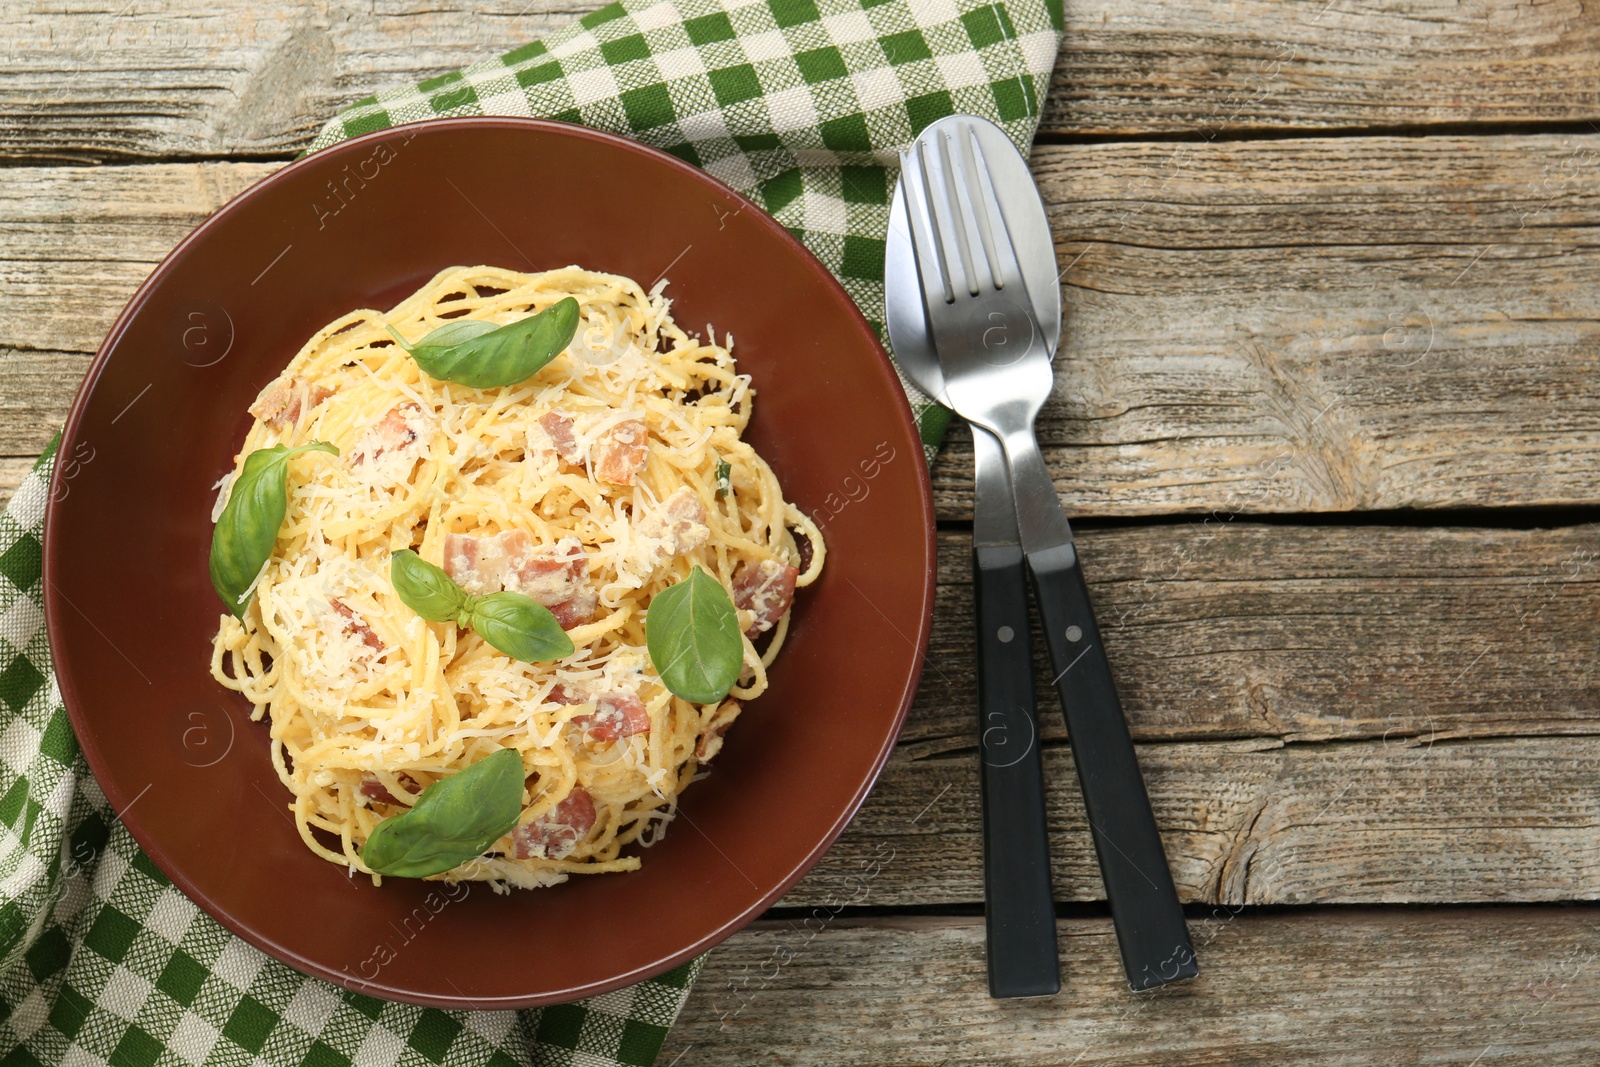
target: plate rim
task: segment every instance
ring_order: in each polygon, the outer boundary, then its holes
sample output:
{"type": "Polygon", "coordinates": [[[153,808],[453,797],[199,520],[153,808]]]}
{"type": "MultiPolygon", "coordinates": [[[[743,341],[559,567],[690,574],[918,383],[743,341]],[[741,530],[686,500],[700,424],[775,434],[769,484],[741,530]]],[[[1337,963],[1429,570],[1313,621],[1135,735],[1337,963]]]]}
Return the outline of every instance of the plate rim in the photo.
{"type": "Polygon", "coordinates": [[[930,474],[919,428],[900,377],[879,337],[837,277],[796,237],[761,206],[706,171],[660,149],[609,132],[553,120],[513,116],[462,116],[424,119],[372,131],[302,156],[243,190],[205,218],[156,264],[113,321],[78,387],[58,441],[56,456],[76,443],[88,400],[118,343],[155,288],[193,244],[203,239],[212,227],[305,166],[357,152],[360,147],[390,139],[403,130],[509,129],[591,140],[672,167],[738,203],[795,255],[845,307],[853,329],[865,339],[875,358],[869,362],[891,393],[896,421],[918,452],[916,488],[921,510],[925,567],[914,659],[888,734],[855,795],[824,835],[771,890],[684,948],[610,978],[540,994],[483,998],[421,993],[375,982],[353,981],[348,975],[303,956],[235,920],[221,904],[202,892],[128,811],[133,802],[100,771],[110,765],[79,710],[80,700],[72,679],[56,667],[62,653],[60,620],[66,606],[53,576],[63,565],[55,535],[57,498],[63,469],[58,462],[47,487],[43,531],[43,605],[53,673],[73,732],[96,783],[137,845],[188,899],[236,937],[301,974],[355,992],[397,1002],[451,1010],[511,1010],[566,1003],[622,989],[664,973],[705,953],[753,921],[803,878],[836,842],[875,786],[897,744],[926,665],[937,582],[937,530],[930,474]]]}

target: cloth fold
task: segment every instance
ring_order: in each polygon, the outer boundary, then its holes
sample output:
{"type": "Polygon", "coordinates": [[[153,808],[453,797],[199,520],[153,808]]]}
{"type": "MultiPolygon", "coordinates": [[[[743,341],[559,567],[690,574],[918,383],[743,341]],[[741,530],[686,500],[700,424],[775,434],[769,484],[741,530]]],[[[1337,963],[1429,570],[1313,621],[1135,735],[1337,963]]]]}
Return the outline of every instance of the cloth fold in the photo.
{"type": "MultiPolygon", "coordinates": [[[[309,153],[362,133],[431,118],[491,114],[549,118],[612,132],[657,147],[702,168],[766,209],[831,270],[887,343],[882,324],[885,235],[899,152],[927,125],[949,114],[974,114],[997,122],[1024,153],[1030,148],[1062,34],[1061,0],[632,0],[603,7],[550,37],[420,84],[381,93],[353,104],[322,128],[309,153]]],[[[951,417],[902,378],[931,460],[951,417]]]]}
{"type": "MultiPolygon", "coordinates": [[[[375,1000],[297,973],[237,939],[184,897],[139,849],[94,782],[70,729],[51,666],[43,621],[42,526],[51,470],[93,458],[58,454],[53,442],[0,517],[0,1067],[269,1064],[299,1067],[378,1067],[651,1064],[690,991],[703,959],[624,990],[577,1003],[521,1012],[441,1011],[375,1000]]],[[[898,152],[925,125],[951,112],[982,115],[999,123],[1024,151],[1031,143],[1062,27],[1060,0],[629,0],[602,8],[549,37],[458,71],[356,102],[323,127],[309,151],[373,130],[434,117],[482,114],[525,115],[578,123],[636,138],[704,168],[768,210],[832,270],[881,334],[884,239],[898,152]]],[[[937,447],[949,415],[907,386],[927,447],[937,447]]]]}

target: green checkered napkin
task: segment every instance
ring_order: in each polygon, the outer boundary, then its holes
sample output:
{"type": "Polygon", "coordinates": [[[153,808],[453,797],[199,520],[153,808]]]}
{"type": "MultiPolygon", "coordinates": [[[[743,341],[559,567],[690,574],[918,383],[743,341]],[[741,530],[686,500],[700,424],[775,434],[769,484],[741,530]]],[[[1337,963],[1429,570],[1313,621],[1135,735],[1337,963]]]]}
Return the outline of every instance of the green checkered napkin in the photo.
{"type": "MultiPolygon", "coordinates": [[[[40,537],[49,476],[56,460],[52,444],[0,520],[0,1066],[290,1065],[324,1067],[446,1064],[487,1066],[651,1064],[699,971],[700,960],[623,991],[569,1005],[521,1012],[449,1012],[375,1000],[299,974],[236,939],[183,896],[138,848],[91,777],[74,740],[52,671],[43,625],[40,537]]],[[[439,116],[498,114],[555,118],[631,136],[697,164],[765,207],[829,266],[875,325],[881,317],[884,238],[897,153],[925,124],[955,111],[990,117],[1026,148],[1059,41],[1060,0],[630,0],[601,9],[551,37],[457,72],[357,102],[326,126],[311,150],[382,127],[439,116]]],[[[927,446],[936,447],[949,416],[908,387],[927,446]]]]}
{"type": "MultiPolygon", "coordinates": [[[[631,0],[601,8],[561,33],[456,72],[358,101],[324,127],[309,151],[388,126],[445,116],[516,115],[567,121],[627,136],[697,165],[765,208],[833,272],[886,342],[882,324],[884,256],[890,193],[898,171],[898,152],[932,121],[959,112],[996,121],[1024,152],[1031,144],[1060,40],[1061,0],[666,0],[631,0]]],[[[902,378],[931,460],[951,416],[902,378]]]]}

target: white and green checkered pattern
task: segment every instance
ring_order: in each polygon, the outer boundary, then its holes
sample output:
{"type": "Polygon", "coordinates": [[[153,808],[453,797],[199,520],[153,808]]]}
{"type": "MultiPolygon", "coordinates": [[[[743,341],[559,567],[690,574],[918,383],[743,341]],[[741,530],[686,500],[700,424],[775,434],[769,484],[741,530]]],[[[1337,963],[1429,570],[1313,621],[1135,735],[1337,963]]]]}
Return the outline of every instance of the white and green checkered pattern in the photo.
{"type": "MultiPolygon", "coordinates": [[[[651,1064],[699,972],[700,960],[623,991],[574,1004],[524,1012],[449,1012],[378,1001],[302,975],[237,940],[183,896],[138,848],[95,784],[74,740],[52,671],[43,625],[40,538],[54,445],[0,516],[0,1067],[155,1067],[246,1065],[337,1067],[651,1064]]],[[[1060,35],[1060,0],[632,0],[597,11],[557,35],[455,73],[357,102],[322,130],[312,150],[385,126],[439,116],[508,113],[573,121],[633,137],[696,163],[764,206],[830,267],[874,324],[881,318],[884,236],[898,150],[932,120],[957,111],[995,119],[1024,149],[1030,142],[1060,35]]],[[[933,449],[943,434],[948,414],[911,391],[926,445],[933,449]]]]}
{"type": "Polygon", "coordinates": [[[40,536],[53,451],[26,478],[0,521],[0,1018],[0,1065],[7,1067],[160,1067],[237,1065],[502,1067],[652,1063],[699,970],[699,960],[637,986],[578,1004],[521,1012],[450,1012],[379,1001],[303,975],[261,954],[227,931],[189,901],[140,850],[101,794],[77,747],[52,673],[43,624],[40,536]]]}
{"type": "MultiPolygon", "coordinates": [[[[978,114],[999,123],[1022,150],[1029,149],[1060,40],[1061,0],[631,0],[601,8],[558,34],[456,72],[356,102],[323,128],[310,151],[377,129],[441,116],[516,115],[568,121],[630,137],[694,163],[766,208],[835,274],[882,337],[884,238],[899,152],[924,126],[950,113],[978,114]]],[[[904,382],[931,459],[950,415],[904,382]]]]}

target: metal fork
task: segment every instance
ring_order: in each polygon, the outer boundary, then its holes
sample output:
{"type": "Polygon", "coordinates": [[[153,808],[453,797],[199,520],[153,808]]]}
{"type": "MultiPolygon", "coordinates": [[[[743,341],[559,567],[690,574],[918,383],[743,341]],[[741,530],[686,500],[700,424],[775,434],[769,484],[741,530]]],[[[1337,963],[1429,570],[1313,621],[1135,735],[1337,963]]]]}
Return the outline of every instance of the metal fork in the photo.
{"type": "Polygon", "coordinates": [[[1128,980],[1137,990],[1198,974],[1197,964],[1074,547],[1072,531],[1038,446],[1033,425],[1053,386],[1050,353],[1034,316],[1003,213],[976,137],[958,123],[916,143],[902,160],[908,212],[930,329],[945,381],[945,398],[959,414],[994,434],[1004,446],[1020,531],[1108,899],[1128,980]]]}
{"type": "MultiPolygon", "coordinates": [[[[1060,992],[1060,978],[1055,906],[1052,891],[1045,783],[1039,746],[1027,577],[1004,455],[998,439],[970,423],[974,453],[974,480],[972,573],[977,663],[977,696],[986,958],[990,996],[999,999],[1046,996],[1060,992]]],[[[930,337],[907,216],[905,190],[897,183],[891,202],[885,257],[885,324],[901,371],[930,397],[944,396],[943,375],[930,337]]],[[[1055,273],[1055,256],[1045,228],[1043,239],[1018,248],[1026,269],[1055,273]]],[[[1032,187],[1025,165],[997,126],[980,125],[978,135],[1013,152],[1011,171],[1032,187]]],[[[1060,322],[1059,290],[1046,289],[1036,310],[1042,321],[1060,322]]],[[[1044,222],[1043,204],[1036,204],[1036,221],[1044,222]]],[[[939,128],[941,119],[923,132],[939,128]]]]}

